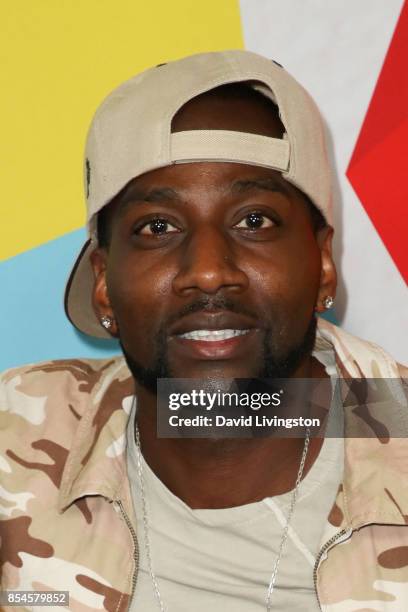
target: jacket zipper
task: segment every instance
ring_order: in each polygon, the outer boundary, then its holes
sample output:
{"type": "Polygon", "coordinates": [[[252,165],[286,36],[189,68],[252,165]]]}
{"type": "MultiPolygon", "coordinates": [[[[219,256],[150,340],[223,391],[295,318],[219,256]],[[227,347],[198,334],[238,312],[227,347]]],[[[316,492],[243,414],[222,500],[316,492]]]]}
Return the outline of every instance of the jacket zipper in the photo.
{"type": "Polygon", "coordinates": [[[328,549],[332,547],[335,542],[344,536],[348,536],[346,539],[351,536],[353,529],[351,528],[342,530],[329,539],[325,544],[320,550],[315,563],[313,572],[313,576],[314,588],[316,597],[320,611],[322,609],[318,595],[317,590],[317,572],[322,556],[326,553],[328,549]]]}
{"type": "Polygon", "coordinates": [[[130,609],[137,581],[139,562],[139,546],[136,532],[132,524],[123,507],[121,500],[116,500],[116,503],[125,522],[131,534],[133,541],[134,546],[133,553],[133,557],[135,565],[133,574],[132,579],[132,586],[129,601],[128,612],[130,609]]]}

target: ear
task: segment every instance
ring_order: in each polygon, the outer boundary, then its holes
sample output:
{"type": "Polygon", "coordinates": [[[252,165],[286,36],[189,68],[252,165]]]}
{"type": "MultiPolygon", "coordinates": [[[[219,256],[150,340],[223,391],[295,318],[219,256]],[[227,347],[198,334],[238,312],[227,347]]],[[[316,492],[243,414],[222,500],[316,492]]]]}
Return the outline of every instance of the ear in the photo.
{"type": "Polygon", "coordinates": [[[320,283],[317,301],[315,308],[315,312],[324,312],[326,309],[324,305],[324,301],[329,295],[334,299],[336,294],[337,280],[337,274],[335,265],[333,260],[332,249],[332,242],[334,231],[331,226],[327,226],[318,232],[317,239],[321,252],[321,272],[320,283]]]}
{"type": "Polygon", "coordinates": [[[97,248],[90,254],[90,259],[94,274],[94,285],[92,295],[92,301],[94,310],[97,318],[100,322],[103,317],[108,317],[112,322],[111,327],[107,329],[108,333],[114,337],[118,337],[118,328],[116,320],[110,301],[107,289],[106,277],[107,263],[107,251],[102,248],[97,248]]]}

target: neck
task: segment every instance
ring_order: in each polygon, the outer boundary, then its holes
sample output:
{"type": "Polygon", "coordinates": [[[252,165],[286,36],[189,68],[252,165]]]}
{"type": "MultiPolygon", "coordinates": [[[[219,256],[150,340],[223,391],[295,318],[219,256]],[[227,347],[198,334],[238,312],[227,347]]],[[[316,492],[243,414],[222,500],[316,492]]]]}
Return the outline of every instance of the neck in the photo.
{"type": "MultiPolygon", "coordinates": [[[[148,464],[162,482],[177,496],[192,508],[224,508],[238,506],[259,501],[267,497],[282,494],[294,488],[304,443],[303,438],[199,439],[157,438],[156,396],[137,386],[138,408],[137,418],[143,455],[148,464]]],[[[322,365],[313,358],[309,358],[306,364],[300,367],[293,377],[304,378],[308,377],[323,378],[327,376],[322,365]]],[[[322,444],[322,438],[313,438],[310,443],[303,474],[307,473],[317,457],[322,444]]]]}

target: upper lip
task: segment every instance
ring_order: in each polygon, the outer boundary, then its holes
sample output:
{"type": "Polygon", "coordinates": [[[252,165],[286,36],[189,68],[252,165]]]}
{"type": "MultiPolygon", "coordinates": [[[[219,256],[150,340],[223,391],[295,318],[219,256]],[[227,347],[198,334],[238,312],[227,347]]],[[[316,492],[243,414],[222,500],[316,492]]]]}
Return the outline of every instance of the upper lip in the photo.
{"type": "Polygon", "coordinates": [[[257,327],[253,319],[247,316],[227,311],[216,311],[212,312],[198,312],[183,316],[180,320],[170,327],[170,335],[179,335],[198,330],[217,330],[230,329],[241,330],[252,329],[257,327]]]}

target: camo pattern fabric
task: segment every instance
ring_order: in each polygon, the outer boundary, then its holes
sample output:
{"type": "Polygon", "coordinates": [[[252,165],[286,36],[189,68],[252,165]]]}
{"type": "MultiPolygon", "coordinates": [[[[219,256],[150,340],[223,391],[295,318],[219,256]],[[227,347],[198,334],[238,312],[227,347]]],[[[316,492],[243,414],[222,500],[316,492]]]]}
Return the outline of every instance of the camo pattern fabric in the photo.
{"type": "MultiPolygon", "coordinates": [[[[126,427],[133,395],[133,382],[122,357],[105,360],[77,360],[53,361],[9,370],[2,375],[0,393],[0,590],[68,590],[70,594],[69,609],[75,612],[105,611],[122,612],[128,610],[137,579],[138,544],[126,466],[126,427]]],[[[408,451],[407,444],[408,423],[403,380],[408,373],[380,348],[351,336],[324,321],[319,321],[316,345],[320,350],[334,350],[338,368],[341,373],[345,426],[355,432],[359,425],[374,431],[371,437],[345,439],[344,479],[326,524],[320,553],[316,561],[314,576],[319,605],[324,612],[377,611],[401,612],[408,609],[408,451]],[[367,390],[362,381],[372,377],[395,380],[395,400],[389,410],[396,410],[401,437],[390,437],[388,428],[370,410],[364,398],[367,390]]],[[[1,608],[10,612],[33,609],[28,605],[1,608]]]]}

